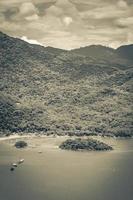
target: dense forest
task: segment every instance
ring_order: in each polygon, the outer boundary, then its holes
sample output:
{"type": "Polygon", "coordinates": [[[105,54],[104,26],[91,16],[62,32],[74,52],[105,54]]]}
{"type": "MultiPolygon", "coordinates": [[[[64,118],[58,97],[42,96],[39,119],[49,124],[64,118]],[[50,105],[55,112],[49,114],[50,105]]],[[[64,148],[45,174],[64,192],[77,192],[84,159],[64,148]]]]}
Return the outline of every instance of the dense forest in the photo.
{"type": "Polygon", "coordinates": [[[0,33],[0,132],[6,134],[11,134],[15,132],[26,133],[38,132],[39,133],[46,134],[51,133],[75,135],[90,135],[127,136],[132,136],[132,123],[133,115],[132,111],[133,67],[133,45],[122,46],[115,50],[114,49],[98,45],[89,46],[69,51],[55,48],[29,44],[17,38],[13,38],[1,32],[0,33]]]}

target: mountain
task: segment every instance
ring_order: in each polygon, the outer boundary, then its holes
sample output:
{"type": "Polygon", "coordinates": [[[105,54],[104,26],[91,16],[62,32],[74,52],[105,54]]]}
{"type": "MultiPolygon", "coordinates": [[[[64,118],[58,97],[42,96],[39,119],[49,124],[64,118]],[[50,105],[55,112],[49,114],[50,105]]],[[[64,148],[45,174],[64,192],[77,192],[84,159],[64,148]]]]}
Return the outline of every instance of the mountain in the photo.
{"type": "Polygon", "coordinates": [[[27,132],[47,132],[65,134],[69,133],[80,134],[99,134],[106,135],[127,136],[132,134],[132,81],[133,73],[132,64],[125,54],[126,59],[119,56],[117,62],[111,59],[110,55],[115,55],[115,50],[105,47],[100,46],[96,47],[92,46],[91,48],[97,51],[92,50],[92,52],[88,49],[89,55],[87,52],[88,46],[84,53],[77,53],[76,50],[69,51],[48,47],[30,44],[19,39],[11,37],[1,32],[0,33],[0,129],[1,133],[27,132]],[[103,55],[104,51],[107,56],[103,55]]]}
{"type": "Polygon", "coordinates": [[[100,45],[93,45],[89,46],[83,47],[76,49],[70,51],[79,55],[83,55],[89,57],[91,56],[92,57],[98,62],[102,60],[103,60],[107,63],[112,63],[110,64],[116,65],[122,67],[126,66],[126,68],[129,67],[133,66],[133,45],[130,45],[122,46],[117,49],[115,49],[107,47],[100,45]]]}
{"type": "Polygon", "coordinates": [[[133,44],[129,45],[122,46],[116,49],[117,54],[122,57],[126,59],[131,60],[133,63],[133,44]]]}
{"type": "Polygon", "coordinates": [[[45,47],[45,50],[54,54],[57,55],[64,52],[64,53],[69,51],[66,50],[57,48],[56,48],[48,46],[49,47],[45,47]]]}
{"type": "Polygon", "coordinates": [[[91,46],[87,46],[76,49],[71,50],[71,52],[72,52],[82,55],[87,56],[91,56],[95,58],[96,57],[101,59],[101,57],[104,58],[104,56],[108,56],[108,57],[113,54],[114,54],[115,50],[112,48],[107,47],[100,45],[89,45],[91,46]]]}

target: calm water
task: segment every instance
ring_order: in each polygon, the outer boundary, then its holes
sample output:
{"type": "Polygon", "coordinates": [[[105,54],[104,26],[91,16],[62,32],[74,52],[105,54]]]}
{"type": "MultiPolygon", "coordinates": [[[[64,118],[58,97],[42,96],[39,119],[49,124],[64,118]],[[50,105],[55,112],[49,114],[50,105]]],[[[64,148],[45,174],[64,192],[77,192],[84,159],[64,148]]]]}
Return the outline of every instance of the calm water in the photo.
{"type": "Polygon", "coordinates": [[[127,140],[110,140],[109,143],[112,143],[115,149],[113,152],[75,152],[59,150],[55,147],[58,143],[58,139],[44,139],[47,141],[42,141],[39,148],[39,139],[36,143],[36,148],[31,148],[24,150],[17,150],[10,144],[3,142],[0,143],[0,200],[132,200],[133,198],[133,139],[127,140]],[[17,160],[22,157],[26,161],[13,172],[10,171],[10,163],[17,160]],[[44,152],[41,154],[37,153],[40,148],[44,152]]]}

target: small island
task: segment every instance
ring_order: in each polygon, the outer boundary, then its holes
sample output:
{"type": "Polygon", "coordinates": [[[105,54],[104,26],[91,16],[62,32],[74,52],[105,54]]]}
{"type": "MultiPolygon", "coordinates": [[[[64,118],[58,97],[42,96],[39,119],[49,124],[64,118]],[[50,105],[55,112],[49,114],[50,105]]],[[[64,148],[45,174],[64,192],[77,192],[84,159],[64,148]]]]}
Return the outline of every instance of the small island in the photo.
{"type": "Polygon", "coordinates": [[[105,151],[112,150],[114,149],[110,146],[102,142],[92,139],[82,139],[78,138],[76,139],[68,139],[62,143],[59,147],[59,148],[67,150],[71,150],[76,151],[80,150],[95,151],[105,151]]]}
{"type": "Polygon", "coordinates": [[[24,148],[28,146],[28,144],[24,141],[17,141],[14,146],[17,148],[24,148]]]}

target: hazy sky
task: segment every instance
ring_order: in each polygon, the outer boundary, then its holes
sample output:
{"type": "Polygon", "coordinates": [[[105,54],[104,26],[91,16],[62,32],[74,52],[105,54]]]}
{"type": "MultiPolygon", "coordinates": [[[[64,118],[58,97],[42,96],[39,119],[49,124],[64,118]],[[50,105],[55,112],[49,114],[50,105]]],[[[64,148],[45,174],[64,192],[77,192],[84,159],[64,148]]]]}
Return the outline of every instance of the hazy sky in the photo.
{"type": "Polygon", "coordinates": [[[13,36],[19,37],[32,43],[39,43],[45,46],[51,46],[68,49],[75,48],[92,44],[100,44],[115,47],[119,46],[122,44],[133,43],[133,0],[0,0],[0,29],[4,32],[13,36]]]}

